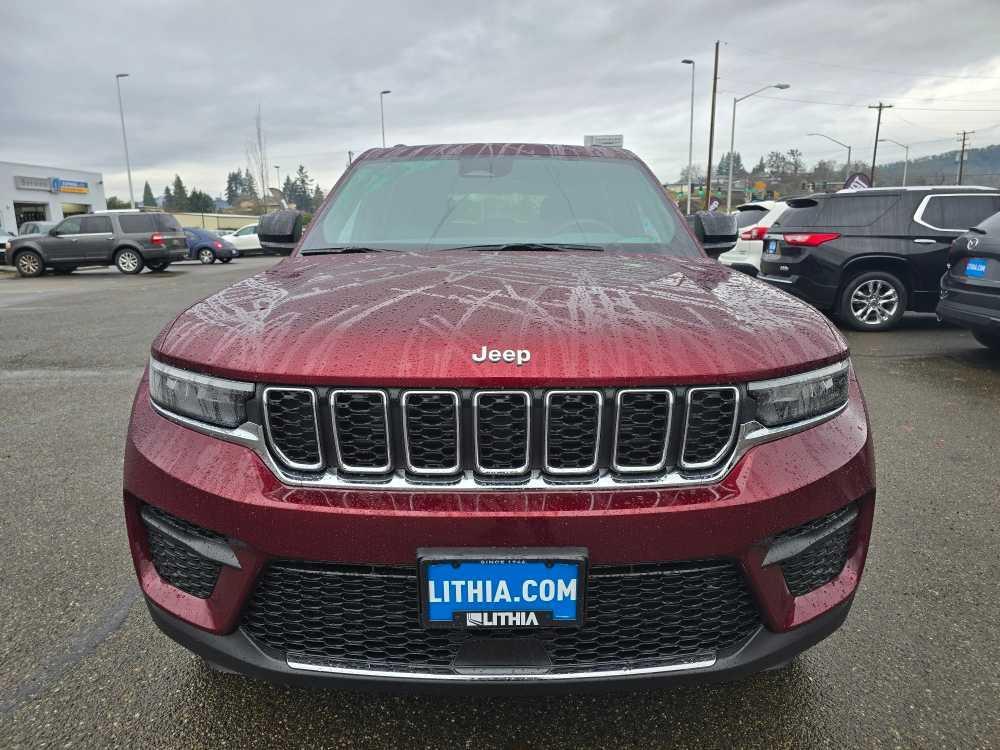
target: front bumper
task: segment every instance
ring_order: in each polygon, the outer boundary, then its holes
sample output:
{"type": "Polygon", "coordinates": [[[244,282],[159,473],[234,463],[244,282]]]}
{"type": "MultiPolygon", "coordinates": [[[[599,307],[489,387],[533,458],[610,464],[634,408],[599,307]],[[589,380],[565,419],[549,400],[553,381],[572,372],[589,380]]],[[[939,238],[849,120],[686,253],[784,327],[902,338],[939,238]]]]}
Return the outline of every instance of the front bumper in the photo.
{"type": "Polygon", "coordinates": [[[592,491],[386,491],[301,488],[282,485],[252,450],[190,431],[152,411],[144,381],[137,395],[125,452],[125,509],[131,549],[138,576],[155,620],[167,634],[214,662],[248,673],[297,684],[425,686],[522,690],[525,685],[580,687],[608,683],[630,686],[675,680],[732,678],[783,661],[835,630],[846,615],[864,567],[874,506],[873,458],[866,414],[856,381],[852,381],[850,406],[838,416],[811,430],[751,449],[721,483],[697,487],[592,491]],[[413,566],[418,547],[498,547],[587,547],[592,567],[716,559],[735,561],[760,613],[760,629],[730,652],[715,653],[710,663],[664,663],[652,670],[614,670],[558,677],[460,674],[424,679],[402,671],[297,668],[252,641],[240,621],[267,565],[281,559],[375,566],[413,566]],[[226,537],[239,566],[223,566],[212,594],[201,599],[173,587],[157,574],[141,513],[144,502],[226,537]],[[843,570],[825,585],[800,597],[791,595],[779,566],[764,564],[774,536],[856,502],[857,522],[843,570]]]}

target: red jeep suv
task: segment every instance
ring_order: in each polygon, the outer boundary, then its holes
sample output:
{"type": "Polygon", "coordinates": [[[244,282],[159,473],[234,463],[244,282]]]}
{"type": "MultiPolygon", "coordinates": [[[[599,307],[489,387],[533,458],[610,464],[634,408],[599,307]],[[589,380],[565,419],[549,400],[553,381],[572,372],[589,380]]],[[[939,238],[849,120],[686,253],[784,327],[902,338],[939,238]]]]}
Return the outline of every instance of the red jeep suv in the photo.
{"type": "Polygon", "coordinates": [[[157,336],[135,399],[125,451],[124,501],[131,552],[152,617],[164,632],[217,667],[295,684],[502,691],[641,685],[730,678],[782,664],[836,630],[847,615],[865,563],[875,498],[873,453],[866,407],[844,340],[818,311],[708,257],[649,169],[628,151],[596,147],[478,144],[369,150],[349,168],[305,231],[289,222],[292,256],[188,308],[157,336]]]}

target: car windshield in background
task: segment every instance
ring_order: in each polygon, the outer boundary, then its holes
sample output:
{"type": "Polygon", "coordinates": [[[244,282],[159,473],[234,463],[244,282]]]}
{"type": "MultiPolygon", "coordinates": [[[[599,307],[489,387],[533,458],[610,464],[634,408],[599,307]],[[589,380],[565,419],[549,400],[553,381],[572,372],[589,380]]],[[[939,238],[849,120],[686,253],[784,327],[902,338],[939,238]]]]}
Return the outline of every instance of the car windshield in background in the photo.
{"type": "Polygon", "coordinates": [[[356,167],[327,208],[313,221],[301,248],[305,251],[347,246],[415,250],[483,245],[584,244],[634,251],[700,257],[700,251],[669,206],[661,189],[633,161],[621,159],[570,159],[529,156],[364,161],[356,167]]]}

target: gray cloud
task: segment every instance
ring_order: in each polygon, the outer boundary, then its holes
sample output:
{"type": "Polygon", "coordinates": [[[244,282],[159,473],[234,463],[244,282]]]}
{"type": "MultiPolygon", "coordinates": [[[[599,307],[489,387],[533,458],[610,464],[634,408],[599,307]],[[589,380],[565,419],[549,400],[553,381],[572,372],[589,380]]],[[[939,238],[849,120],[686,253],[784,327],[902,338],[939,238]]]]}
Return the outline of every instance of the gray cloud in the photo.
{"type": "Polygon", "coordinates": [[[915,145],[914,155],[948,150],[955,129],[979,129],[978,143],[1000,141],[1000,83],[1000,58],[988,30],[998,27],[1000,4],[976,2],[890,2],[722,2],[699,7],[661,2],[415,2],[384,0],[368,3],[300,0],[283,15],[276,4],[170,2],[81,4],[72,0],[8,1],[0,13],[4,42],[0,47],[0,158],[104,171],[109,193],[126,194],[114,78],[116,71],[132,74],[123,84],[134,173],[139,186],[147,178],[158,193],[176,171],[191,185],[219,193],[227,171],[243,164],[257,104],[262,106],[270,154],[284,172],[303,162],[326,188],[341,173],[348,148],[357,151],[379,144],[377,91],[392,88],[385,102],[390,143],[504,140],[580,143],[585,133],[616,132],[665,179],[673,179],[686,162],[690,69],[678,62],[683,56],[697,59],[695,131],[697,161],[706,161],[712,42],[723,39],[716,154],[728,148],[732,97],[781,80],[793,88],[739,104],[736,149],[751,163],[768,149],[800,148],[808,160],[843,157],[837,146],[804,134],[817,129],[854,145],[858,158],[870,159],[874,117],[864,106],[881,99],[898,105],[885,116],[885,136],[915,145]],[[947,108],[992,112],[942,112],[947,108]],[[836,102],[854,107],[806,103],[836,102]]]}

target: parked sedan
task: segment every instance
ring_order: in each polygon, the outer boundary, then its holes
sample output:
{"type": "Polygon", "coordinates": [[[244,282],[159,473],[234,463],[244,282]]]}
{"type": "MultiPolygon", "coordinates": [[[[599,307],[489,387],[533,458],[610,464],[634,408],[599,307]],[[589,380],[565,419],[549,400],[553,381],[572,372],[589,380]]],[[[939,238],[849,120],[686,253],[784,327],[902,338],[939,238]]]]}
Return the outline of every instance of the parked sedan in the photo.
{"type": "Polygon", "coordinates": [[[940,319],[970,330],[979,342],[1000,353],[1000,213],[993,215],[955,240],[952,244],[949,254],[948,270],[941,279],[941,289],[937,312],[940,319]]]}
{"type": "Polygon", "coordinates": [[[242,254],[246,251],[260,251],[262,248],[258,236],[258,223],[243,226],[231,234],[224,235],[224,238],[235,246],[242,254]]]}
{"type": "Polygon", "coordinates": [[[213,231],[202,228],[184,228],[190,260],[198,260],[204,264],[210,264],[218,260],[224,263],[228,263],[234,258],[239,256],[239,252],[233,244],[213,231]]]}

